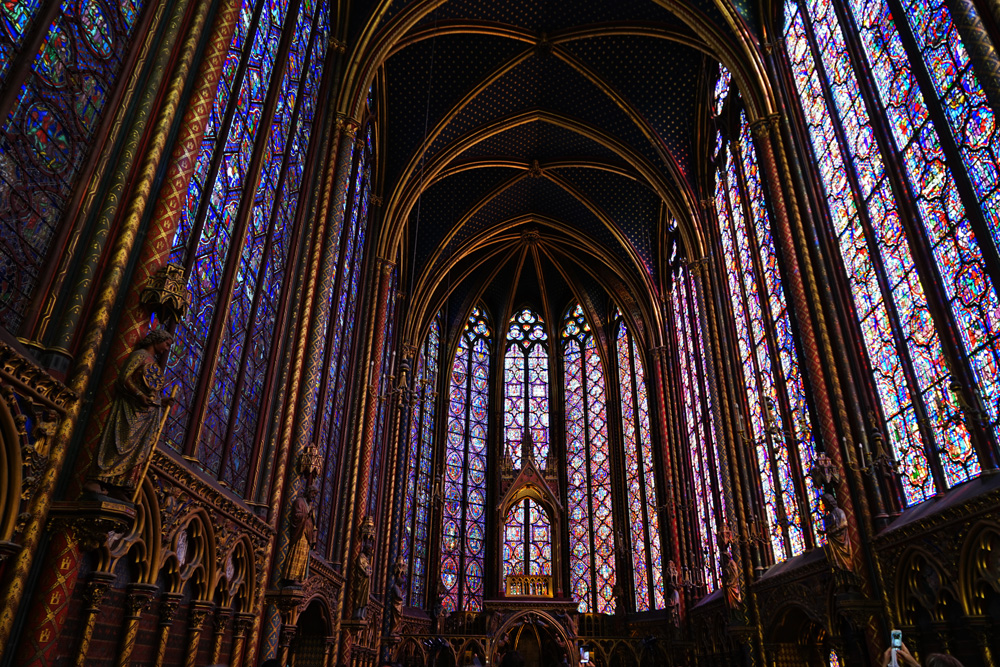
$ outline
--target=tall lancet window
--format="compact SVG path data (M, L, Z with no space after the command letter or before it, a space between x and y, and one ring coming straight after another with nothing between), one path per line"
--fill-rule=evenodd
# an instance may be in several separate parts
M473 309L460 336L451 375L444 483L444 499L441 556L441 578L445 591L443 606L449 611L478 611L482 610L486 485L486 445L489 397L490 343L492 331L484 310L478 307Z
M629 534L631 542L635 607L637 611L664 608L664 595L657 495L657 488L645 371L640 352L619 310L616 317L615 328L624 448L626 493L628 505Z
M435 418L435 398L437 394L440 346L440 316L434 319L417 358L414 377L416 394L411 420L402 531L401 554L409 569L406 579L409 586L407 601L409 605L422 607L425 603L429 534L429 520L431 508L432 465L433 459Z
M688 271L681 269L675 277L672 294L673 322L680 368L679 381L682 396L684 428L690 462L692 498L697 524L698 561L701 572L699 576L709 593L721 584L716 544L720 524L726 524L725 518L720 522L719 517L726 517L720 466L720 455L712 413L711 393L708 388L704 364L707 358L694 291Z
M783 290L749 126L743 110L736 114L740 101L734 90L717 87L716 96L730 100L730 114L718 118L720 130L728 125L735 140L722 142L717 159L715 202L732 308L735 342L741 366L745 403L747 422L742 415L737 425L756 453L757 472L764 503L763 525L767 528L772 558L777 561L802 553L819 534L811 532L821 515L817 494L803 471L809 471L814 457L813 437ZM728 80L724 68L719 82Z
M564 372L568 522L569 526L570 588L581 612L615 613L613 589L616 582L612 501L604 371L594 336L581 307L578 303L567 315L561 333Z
M530 459L540 469L544 469L548 452L549 398L547 334L541 317L529 309L522 309L511 318L507 332L504 375L505 389L504 424L506 454L515 470L522 469ZM504 577L512 575L551 575L551 521L542 507L530 499L523 499L510 508L504 522Z
M543 321L531 309L523 309L513 316L509 324L505 357L505 390L504 427L506 455L511 457L514 469L521 469L525 463L522 459L522 442L526 430L530 431L533 443L533 451L529 452L539 469L544 469L549 448L548 433L549 420L547 335Z
M310 141L327 46L328 6L324 0L305 0L300 4L248 0L243 6L218 88L172 246L171 261L184 267L193 301L185 318L177 325L166 376L180 390L163 434L167 444L198 460L203 468L242 495L252 488L266 422L266 409L276 373L269 372L283 338L275 332L282 313L295 306L286 276L303 225L297 224L304 166ZM282 32L293 34L287 53L277 48ZM274 115L263 122L262 115L274 99Z
M996 295L997 235L995 192L998 168L994 122L948 10L938 2L848 2L842 9L830 0L787 1L784 9L787 55L826 195L833 228L849 283L888 437L900 467L906 504L912 504L979 474L980 466L968 425L983 411L981 447L994 448L1000 391L1000 301Z

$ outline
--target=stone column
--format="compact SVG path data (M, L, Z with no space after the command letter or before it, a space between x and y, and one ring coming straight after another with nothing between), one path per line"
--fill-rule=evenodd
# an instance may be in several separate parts
M218 664L221 652L222 644L227 629L233 617L231 608L226 607L222 607L217 612L214 618L214 630L211 654L209 661L212 664Z
M126 612L122 638L117 658L115 663L117 667L129 667L142 613L156 593L156 586L149 584L130 584L127 590L126 599Z
M86 604L82 621L83 628L77 653L74 662L74 667L84 667L89 649L97 616L100 611L104 596L114 579L114 575L106 572L95 572L84 586L83 596Z
M184 667L195 667L199 647L204 625L206 621L211 614L214 607L213 603L201 601L193 601L190 606L189 615L188 644L185 657Z
M233 626L233 642L230 654L230 667L242 667L245 653L245 646L248 635L252 629L255 618L254 614L244 613L238 613L234 615Z
M158 625L158 632L159 632L155 662L155 667L162 667L173 621L175 618L180 604L181 594L177 593L163 593L160 598L159 611L160 615Z

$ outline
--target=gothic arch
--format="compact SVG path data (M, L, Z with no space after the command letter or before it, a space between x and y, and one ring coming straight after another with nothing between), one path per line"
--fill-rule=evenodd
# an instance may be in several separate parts
M22 467L21 452L23 440L19 434L7 400L0 400L0 479L3 485L0 489L0 543L12 540L19 512L22 483Z
M958 579L964 614L971 616L987 616L995 613L1000 605L1000 525L995 521L982 521L969 531L960 555Z
M193 599L204 601L212 601L217 575L215 567L215 536L210 517L205 511L199 508L192 511L179 521L174 531L167 537L166 544L170 546L164 551L164 573L170 592L180 592L189 581L193 587Z
M948 568L923 549L913 548L900 558L895 581L895 603L900 620L904 625L917 626L929 622L946 620L949 616L950 607L957 604L961 598L953 588L949 578L944 573Z

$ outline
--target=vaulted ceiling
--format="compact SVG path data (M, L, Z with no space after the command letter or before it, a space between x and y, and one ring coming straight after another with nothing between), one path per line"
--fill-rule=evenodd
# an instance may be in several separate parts
M684 221L703 196L709 97L718 66L710 51L685 22L654 0L449 0L428 11L419 0L396 1L380 21L380 31L408 22L413 24L394 41L376 79L383 225L400 230L403 288L421 310L422 322L448 302L457 323L475 300L482 299L497 319L526 303L543 310L547 320L557 319L570 301L580 300L598 322L608 321L610 296L640 325L651 319L677 259L685 253L675 220ZM688 0L684 9L727 29L714 0ZM750 31L754 12L745 1L734 4Z

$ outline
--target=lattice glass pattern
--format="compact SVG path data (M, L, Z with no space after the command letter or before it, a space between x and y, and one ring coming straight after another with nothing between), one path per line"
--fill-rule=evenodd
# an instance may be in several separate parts
M543 321L537 314L529 309L523 309L512 317L508 328L504 372L505 395L504 414L505 451L512 459L515 470L523 467L521 445L526 428L531 432L534 448L532 455L538 469L544 469L548 452L549 403L547 335Z
M610 472L604 372L595 339L581 306L577 304L567 317L562 328L567 462L567 505L569 532L570 588L581 612L615 613L614 587L616 582Z
M485 542L486 452L486 440L489 399L488 385L490 356L489 345L492 332L484 311L477 307L470 314L461 336L452 369L446 446L445 451L444 499L441 547L441 577L445 592L442 605L449 611L478 611L482 609L484 547Z
M636 611L664 608L664 597L656 484L650 429L649 414L644 366L620 312L617 316L616 348L618 361L626 478L626 490L631 541Z

